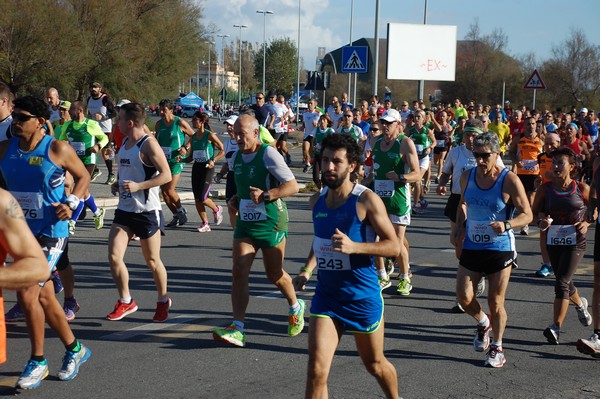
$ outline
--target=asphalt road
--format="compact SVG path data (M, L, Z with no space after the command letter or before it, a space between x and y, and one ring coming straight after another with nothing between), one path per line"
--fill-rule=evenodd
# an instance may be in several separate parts
M287 304L264 276L261 255L257 256L251 277L251 298L247 316L247 348L232 348L212 340L211 330L229 323L231 317L230 294L231 245L232 235L228 219L208 233L196 233L199 220L192 203L186 202L191 221L188 225L169 230L163 240L162 257L169 274L169 290L173 303L169 322L162 324L152 323L156 294L150 273L145 267L138 243L132 242L126 258L130 273L130 287L140 310L120 321L112 322L104 319L118 298L107 263L107 236L115 208L108 208L105 229L95 231L91 219L81 222L71 242L70 253L77 277L76 293L81 309L71 325L76 336L93 351L92 357L81 368L79 376L71 382L61 382L56 377L65 348L48 328L45 350L51 373L38 390L19 392L22 398L245 398L303 398L306 373L308 318L306 330L294 339L287 336ZM573 308L569 310L559 346L548 345L541 332L552 321L553 280L532 277L540 263L537 228L532 228L529 237L518 236L519 268L513 271L507 297L508 325L504 340L507 362L502 369L483 368L484 354L472 351L475 322L466 315L449 313L454 301L456 260L448 242L449 222L442 216L445 199L429 193L430 205L425 214L415 216L408 232L414 288L410 297L396 296L393 287L385 290L386 354L398 370L401 397L407 398L600 398L599 362L576 351L575 340L591 335L591 327L580 326ZM338 349L329 380L330 397L344 399L383 397L377 383L365 370L356 352L352 335L345 334ZM307 202L308 194L298 194L288 201L291 223L284 267L294 276L303 264L311 244L312 225ZM0 367L0 396L15 395L13 386L29 356L30 347L24 323L10 323L8 327L8 362ZM590 230L586 256L574 280L583 296L591 299L593 278L592 253L594 233ZM92 193L108 207L109 202L103 174L92 186ZM186 168L181 180L181 193L189 193L190 168ZM294 170L300 182L307 182L310 176L295 165ZM14 303L15 293L5 292L6 309ZM309 302L314 288L313 280L307 292L299 295ZM293 149L294 161L299 159L299 149Z

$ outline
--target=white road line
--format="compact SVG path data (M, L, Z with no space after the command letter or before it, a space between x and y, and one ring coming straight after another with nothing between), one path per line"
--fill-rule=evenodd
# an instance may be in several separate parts
M124 341L136 336L143 335L170 328L178 327L179 325L196 320L200 320L201 318L190 316L192 315L181 315L174 318L168 323L150 323L136 327L130 329L109 334L101 337L101 339L116 341Z

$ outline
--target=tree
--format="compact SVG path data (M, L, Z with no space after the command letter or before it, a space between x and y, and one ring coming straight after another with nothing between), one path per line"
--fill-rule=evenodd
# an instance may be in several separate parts
M278 39L273 39L266 49L266 89L274 91L278 93L290 93L294 88L297 77L297 55L296 44L289 37ZM262 82L263 62L263 52L258 50L254 62L255 70L254 74L255 78L258 82Z
M554 57L544 62L539 71L544 77L547 88L541 95L544 100L558 106L596 106L600 103L596 99L600 84L600 46L590 44L581 30L573 30L568 38L561 44L553 48Z

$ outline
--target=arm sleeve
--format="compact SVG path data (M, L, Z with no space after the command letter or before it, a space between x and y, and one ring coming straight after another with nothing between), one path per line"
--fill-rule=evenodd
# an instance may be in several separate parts
M91 120L89 121L88 122L88 133L95 137L99 144L101 148L103 148L107 145L109 140L107 135L101 130L100 125L95 121Z

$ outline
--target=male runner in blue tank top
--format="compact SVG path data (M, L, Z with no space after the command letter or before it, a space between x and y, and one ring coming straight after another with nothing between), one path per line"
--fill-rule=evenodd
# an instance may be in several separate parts
M22 207L29 226L47 257L49 270L53 271L65 247L68 236L68 220L89 186L90 176L69 143L59 141L46 134L44 127L50 115L47 104L43 100L30 96L15 99L12 125L14 136L11 140L0 143L0 171L3 184L15 197ZM77 375L80 365L90 357L91 351L77 340L66 320L64 312L55 295L53 284L48 281L18 292L18 299L24 310L30 339L32 346L31 357L17 383L17 387L24 389L37 388L48 374L48 364L44 355L44 322L47 321L66 347L62 368L58 373L59 380L71 380ZM66 196L64 186L65 172L71 173L77 182L70 196Z
M502 345L502 339L506 324L507 318L504 302L512 267L516 267L516 253L513 229L528 225L532 219L532 212L522 183L515 174L496 164L500 153L500 144L497 136L491 131L476 137L473 142L473 153L477 167L464 171L460 180L462 191L460 204L457 212L455 238L457 254L460 260L457 275L456 289L458 302L466 312L477 320L477 333L473 341L475 351L482 352L488 349L485 365L492 367L502 367L506 361ZM488 302L490 309L490 318L484 311L474 294L474 287L484 274L488 278L489 286ZM495 340L490 345L490 329ZM514 208L516 208L518 216L514 217Z
M383 300L372 256L394 257L399 255L399 242L383 202L376 194L364 186L351 182L350 175L360 164L361 150L355 139L348 135L327 135L322 144L322 172L325 188L311 197L311 202L315 234L311 251L304 267L293 281L297 290L303 290L314 269L318 270L319 278L312 302L309 333L309 362L305 397L316 398L328 397L327 381L334 354L344 331L353 332L358 351L368 371L374 376L384 391L386 398L398 398L398 385L396 368L384 357L384 342ZM376 242L375 235L381 239Z

